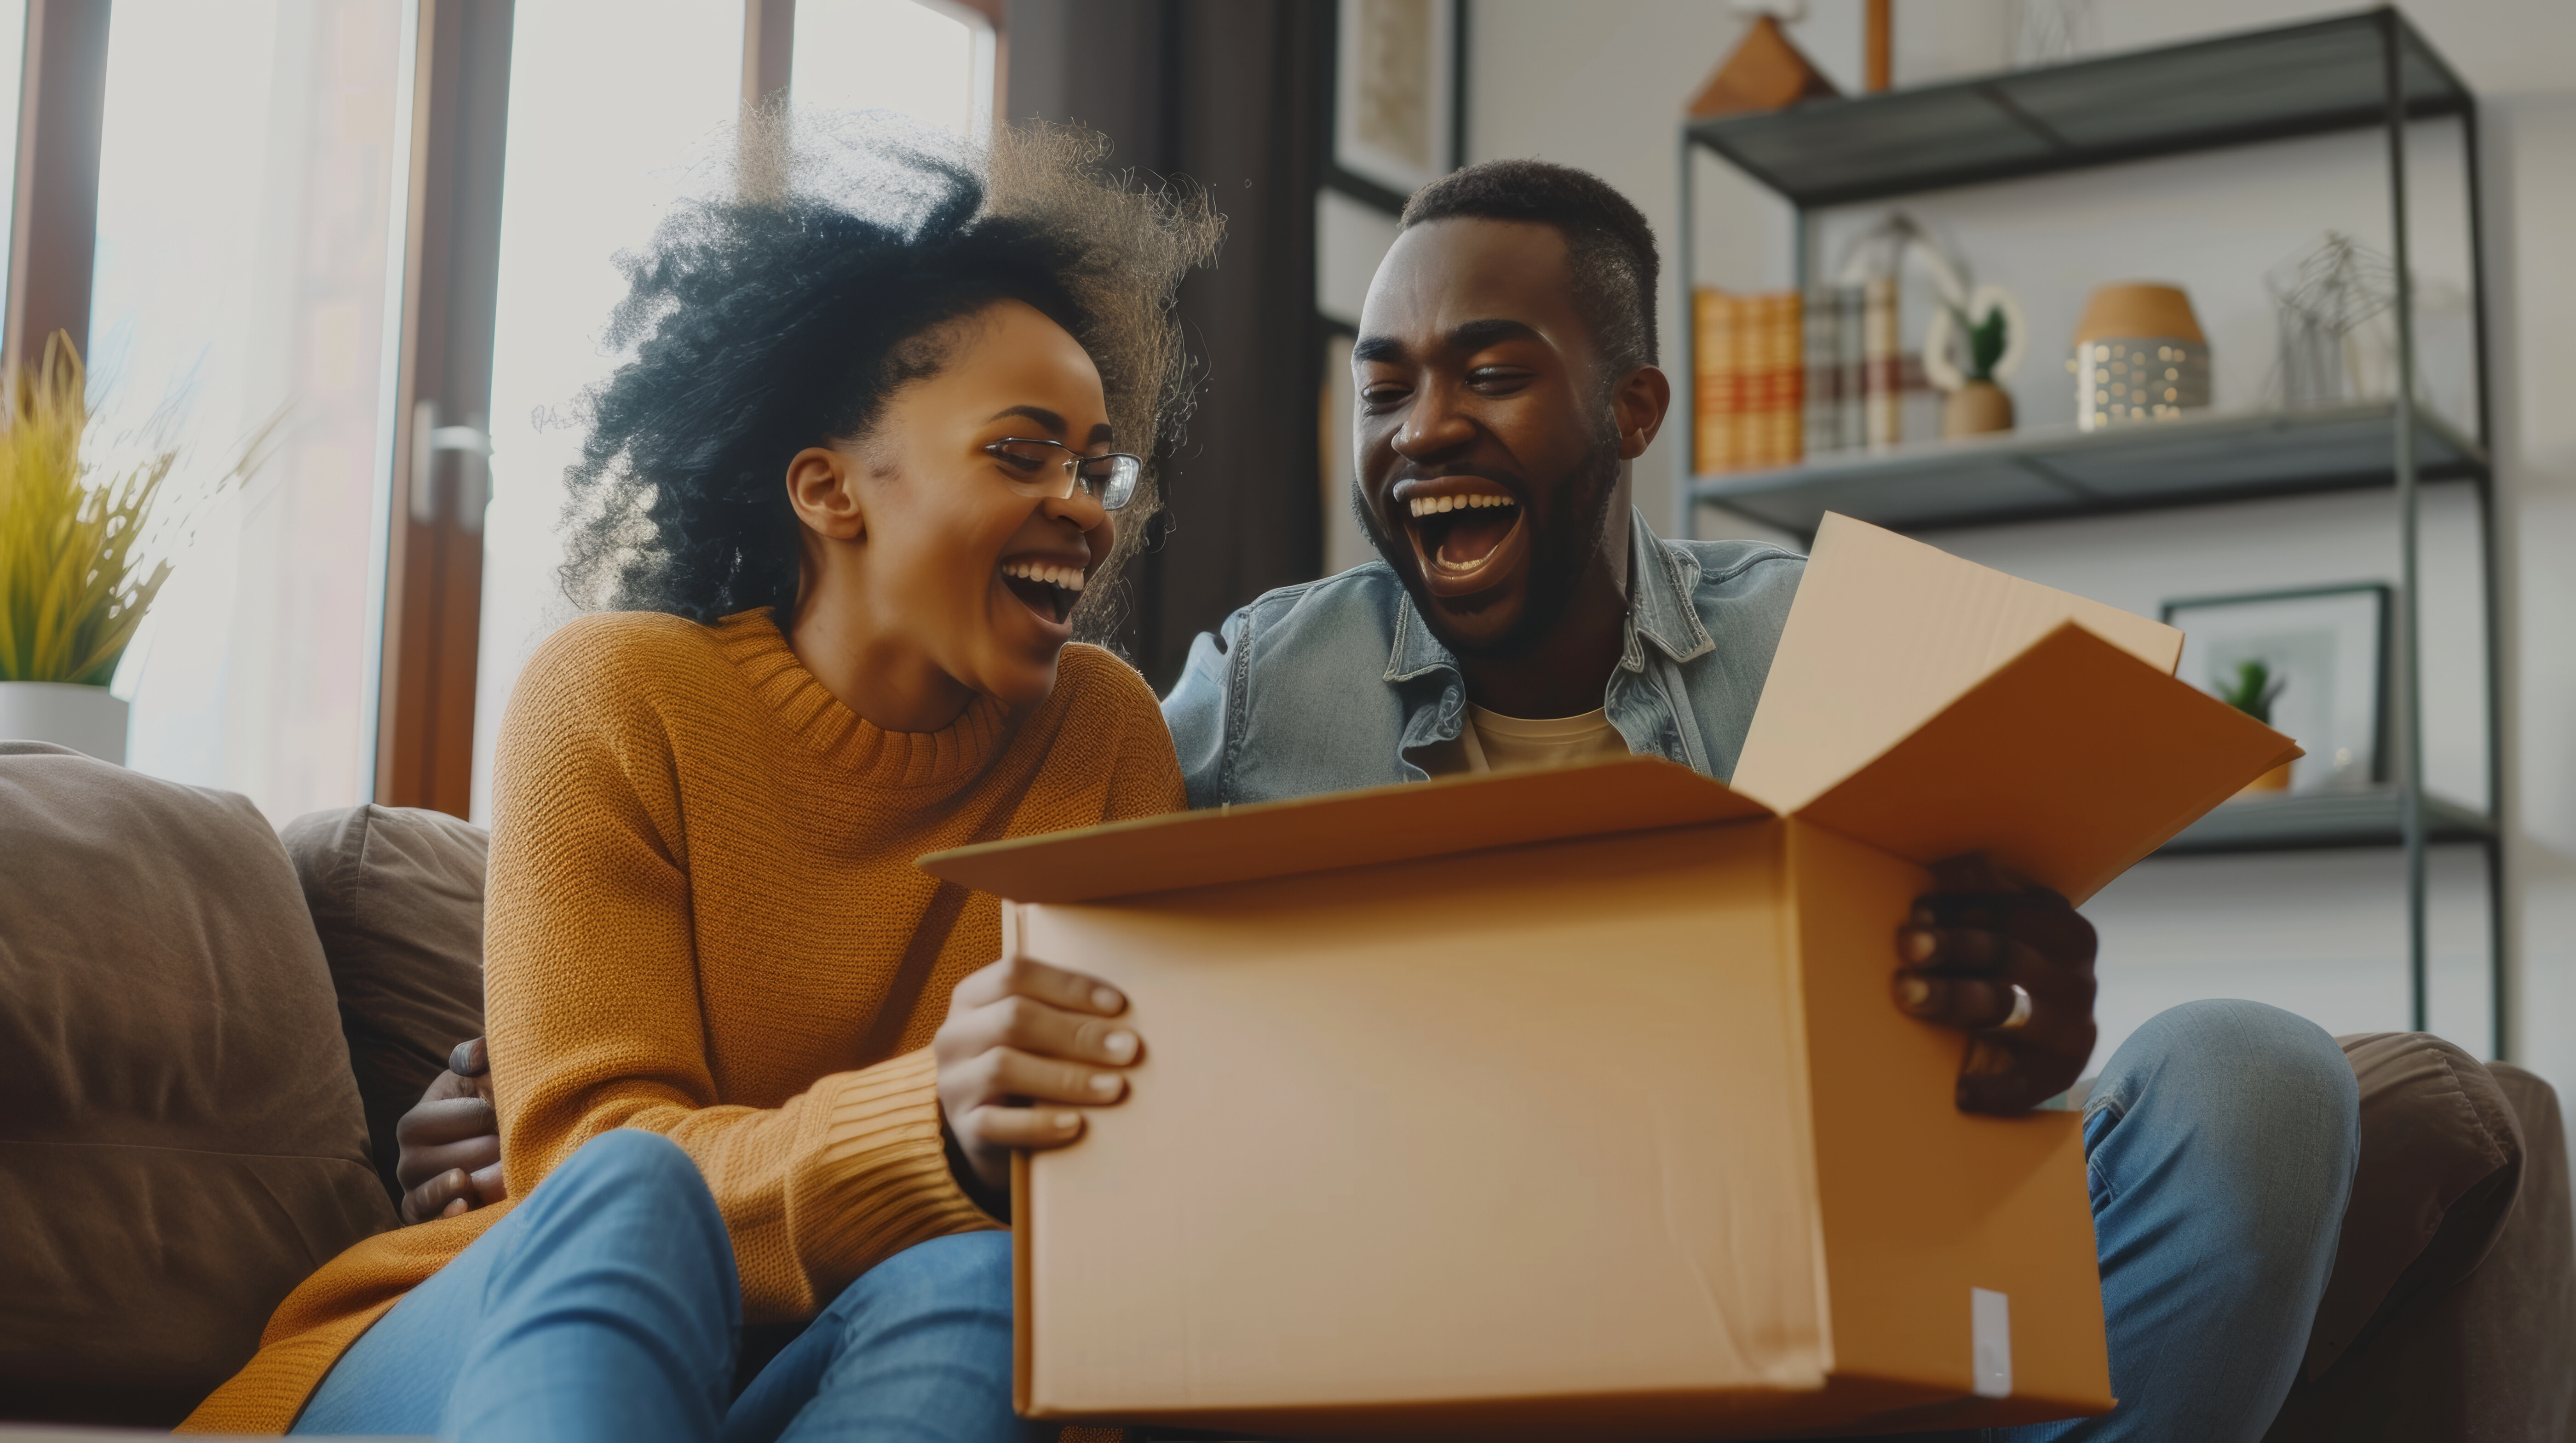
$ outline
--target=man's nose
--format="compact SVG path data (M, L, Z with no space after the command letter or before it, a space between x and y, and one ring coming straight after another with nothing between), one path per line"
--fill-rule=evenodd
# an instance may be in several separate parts
M1471 440L1475 429L1458 405L1458 393L1450 386L1435 384L1422 387L1394 437L1394 448L1407 459L1421 460L1455 448Z

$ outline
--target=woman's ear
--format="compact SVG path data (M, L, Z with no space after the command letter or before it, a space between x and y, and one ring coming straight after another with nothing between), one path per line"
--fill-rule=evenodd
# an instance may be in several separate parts
M851 457L835 449L812 446L794 455L787 469L786 488L791 506L804 526L823 537L843 541L863 540L866 533L865 517L856 485L856 464Z

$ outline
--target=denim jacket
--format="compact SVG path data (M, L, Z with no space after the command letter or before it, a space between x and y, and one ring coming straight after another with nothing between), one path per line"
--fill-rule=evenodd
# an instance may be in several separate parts
M1193 807L1270 800L1427 778L1413 755L1459 736L1468 702L1459 663L1429 632L1392 568L1379 559L1332 577L1272 591L1229 616L1217 633L1197 636L1182 678L1163 703ZM1669 542L1656 538L1639 514L1632 521L1631 597L1622 656L1605 689L1606 716L1636 754L1660 755L1723 781L1732 775L1802 572L1802 557L1753 541Z

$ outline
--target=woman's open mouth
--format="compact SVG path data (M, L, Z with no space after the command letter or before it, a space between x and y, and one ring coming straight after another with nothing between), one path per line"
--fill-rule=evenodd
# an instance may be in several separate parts
M1033 557L1012 557L1000 562L999 572L1004 585L1039 618L1056 627L1066 626L1070 611L1079 600L1087 581L1085 565Z
M1476 477L1452 477L1398 486L1390 499L1407 513L1402 522L1413 541L1425 585L1435 596L1470 596L1499 584L1513 574L1527 549L1523 508L1516 497L1493 483Z

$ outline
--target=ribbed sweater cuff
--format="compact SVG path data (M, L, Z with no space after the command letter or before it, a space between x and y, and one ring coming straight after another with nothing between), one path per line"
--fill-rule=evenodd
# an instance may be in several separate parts
M819 1151L808 1171L809 1196L796 1207L805 1219L801 1249L809 1258L838 1260L851 1278L902 1249L936 1237L1006 1226L986 1214L959 1186L950 1171L941 1133L934 1058L927 1047L834 1080Z

